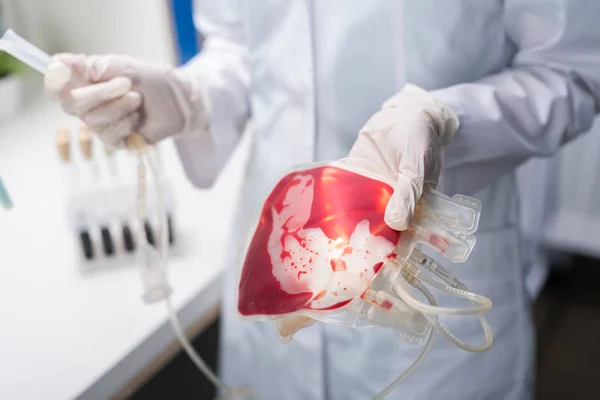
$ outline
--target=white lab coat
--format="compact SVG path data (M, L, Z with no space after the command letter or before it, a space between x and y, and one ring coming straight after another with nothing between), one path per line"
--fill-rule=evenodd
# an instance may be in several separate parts
M364 122L407 81L431 90L457 113L463 125L445 152L441 190L449 194L460 193L477 196L484 206L476 246L467 264L452 267L472 290L490 297L495 304L488 317L495 334L495 345L487 352L479 354L464 352L439 337L425 363L389 398L400 399L525 399L531 397L533 342L529 300L523 282L530 260L520 246L519 214L514 169L529 157L550 155L591 125L600 94L600 2L585 0L511 0L497 1L463 0L433 1L256 0L252 1L197 1L196 24L205 38L203 52L186 67L196 70L197 84L204 87L212 117L209 131L204 137L181 139L177 143L188 177L199 186L209 186L235 145L247 118L252 115L254 134L232 238L231 264L226 277L223 309L221 375L229 385L251 385L261 400L327 399L332 400L368 399L390 383L415 359L421 349L409 347L386 329L353 329L319 324L298 333L290 344L281 344L271 324L240 322L236 316L237 253L269 190L289 167L316 159L336 159L346 155ZM444 321L463 340L481 342L483 337L476 317Z
M587 256L600 258L600 245L598 241L600 234L600 187L599 183L600 161L598 154L600 147L600 118L597 118L590 132L565 146L560 153L551 159L535 160L522 171L520 176L524 191L528 193L538 186L540 175L545 175L547 183L543 192L552 200L546 207L545 214L535 232L530 232L530 236L544 248L555 250L580 253ZM537 196L531 192L530 196Z

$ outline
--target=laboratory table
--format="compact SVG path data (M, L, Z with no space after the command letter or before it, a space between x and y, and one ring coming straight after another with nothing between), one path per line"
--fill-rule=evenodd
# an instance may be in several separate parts
M163 303L149 305L143 302L139 272L133 264L89 273L82 270L77 237L67 222L65 192L59 188L60 164L55 144L55 129L61 126L78 127L78 122L64 114L56 104L40 100L11 121L0 124L0 171L16 206L10 211L0 210L0 399L43 400L124 398L142 384L179 349L168 321L166 309ZM241 145L213 188L209 190L197 190L187 182L172 142L164 143L163 156L166 173L173 185L177 206L175 215L179 240L183 242L181 254L172 257L168 273L173 290L172 300L183 324L191 335L200 331L216 317L228 233L247 146L247 139Z

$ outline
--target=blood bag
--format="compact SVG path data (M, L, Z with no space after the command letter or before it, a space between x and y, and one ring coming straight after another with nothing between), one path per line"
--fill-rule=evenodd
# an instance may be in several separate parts
M334 162L300 166L284 176L271 191L253 228L242 258L238 290L238 313L244 319L265 321L272 320L282 341L289 342L295 332L318 321L351 327L382 327L396 331L399 338L415 345L424 345L434 330L468 351L483 351L491 346L492 337L484 315L491 307L491 301L469 291L454 274L421 252L422 245L431 247L453 262L465 262L474 247L480 212L480 202L459 194L452 198L428 188L418 204L408 229L402 232L391 229L384 221L385 208L393 192L393 183L382 177L367 160L347 158ZM438 323L437 315L476 315L480 317L487 343L481 347L463 343ZM452 295L470 300L472 306L467 308L440 308L427 288L427 284ZM427 303L422 302L415 292L427 299Z

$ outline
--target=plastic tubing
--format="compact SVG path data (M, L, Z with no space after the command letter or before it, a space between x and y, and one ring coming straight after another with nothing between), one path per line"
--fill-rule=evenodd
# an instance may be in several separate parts
M493 337L492 332L486 317L481 313L479 317L484 333L486 340L485 345L474 345L468 344L459 339L446 328L439 323L437 316L433 315L425 314L424 315L432 326L430 329L426 342L425 347L419 356L411 366L398 378L380 393L372 399L375 400L380 400L387 396L401 384L422 362L431 349L433 343L434 333L435 329L448 340L463 350L473 352L479 352L484 351L490 348L493 342ZM409 281L404 281L420 291L426 298L432 308L439 308L433 294L415 277L410 277ZM412 292L409 292L411 297L416 298ZM396 291L405 289L395 287ZM440 288L445 285L439 283Z
M431 327L428 334L425 345L423 350L419 356L403 373L403 374L394 381L387 387L381 392L372 399L374 400L380 400L387 396L401 384L423 361L432 348L434 336L434 331L433 327ZM436 303L434 296L426 296L431 305L435 307Z
M404 275L401 271L393 286L398 295L410 306L424 314L449 315L474 315L483 313L489 311L492 307L492 302L486 297L459 289L446 285L443 290L452 295L470 300L473 303L478 303L479 305L467 308L456 308L440 307L426 304L417 299L412 292Z
M480 324L483 330L485 339L485 343L481 345L470 344L463 341L456 336L440 323L436 316L425 315L429 322L434 326L436 330L452 343L463 350L470 352L482 352L490 349L493 344L493 334L487 318L483 315L479 315Z
M457 288L468 290L453 273L439 264L435 261L421 252L420 250L414 249L412 254L409 260L409 262L413 263L424 269L429 271L437 276L446 282L450 285Z
M418 275L420 280L434 287L439 290L444 292L448 294L464 298L469 300L473 304L489 304L491 310L492 301L486 297L477 294L466 290L449 285L449 284L438 281L434 278L425 274ZM476 308L474 306L471 310Z
M165 299L166 306L172 327L180 344L188 356L195 365L215 387L224 391L227 396L235 397L244 396L250 396L254 398L251 389L247 388L230 387L220 380L215 373L206 363L195 350L189 341L179 320L168 295ZM157 201L157 206L160 215L159 220L159 241L160 247L161 267L166 270L166 266L168 261L168 254L169 244L167 226L167 214L164 201L163 190L160 180L160 175L152 157L145 153L139 157L143 157L149 166L153 177Z
M478 315L485 337L485 343L482 345L474 345L466 343L457 337L439 322L437 316L435 316L424 314L425 317L435 328L441 334L449 341L465 351L474 352L480 352L488 350L493 345L493 334L488 321L483 313ZM435 298L425 286L423 286L417 278L414 286L430 301Z
M488 321L484 314L485 313L477 313L480 323L484 332L485 342L483 345L474 345L463 342L453 334L445 327L439 323L437 315L430 313L423 313L426 319L448 340L463 350L473 352L481 352L489 349L493 343L493 335ZM428 289L423 285L419 279L411 277L409 281L411 285L418 289L427 299L432 304L436 303L434 297ZM406 297L410 297L420 303L420 302L410 290L406 291L406 288L395 284L394 288L403 299ZM443 284L433 281L434 282L442 288Z
M166 297L165 302L172 326L181 345L190 358L206 377L210 381L218 388L227 389L226 385L218 379L216 375L201 358L197 353L187 338L170 301L169 297ZM153 160L145 154L139 157L143 157L150 167L151 172L155 183L155 193L157 200L157 206L160 215L159 220L159 236L160 250L161 268L165 268L168 260L168 235L166 234L167 218L164 206L163 194L158 172Z

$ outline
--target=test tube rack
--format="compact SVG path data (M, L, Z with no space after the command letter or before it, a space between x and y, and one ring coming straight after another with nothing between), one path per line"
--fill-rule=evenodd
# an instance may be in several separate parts
M58 129L56 133L56 147L61 165L61 173L64 184L68 222L77 243L79 264L84 271L135 265L139 234L143 231L150 244L158 246L159 234L159 213L155 191L155 184L148 170L147 174L146 217L142 227L137 217L138 207L137 203L138 189L137 175L138 159L126 150L112 151L104 147L98 139L83 124L78 127L78 132L65 127ZM161 174L161 187L168 217L169 255L175 257L182 253L182 241L175 222L175 204L172 185L165 176ZM150 154L159 170L163 170L161 163L160 148L155 145Z

